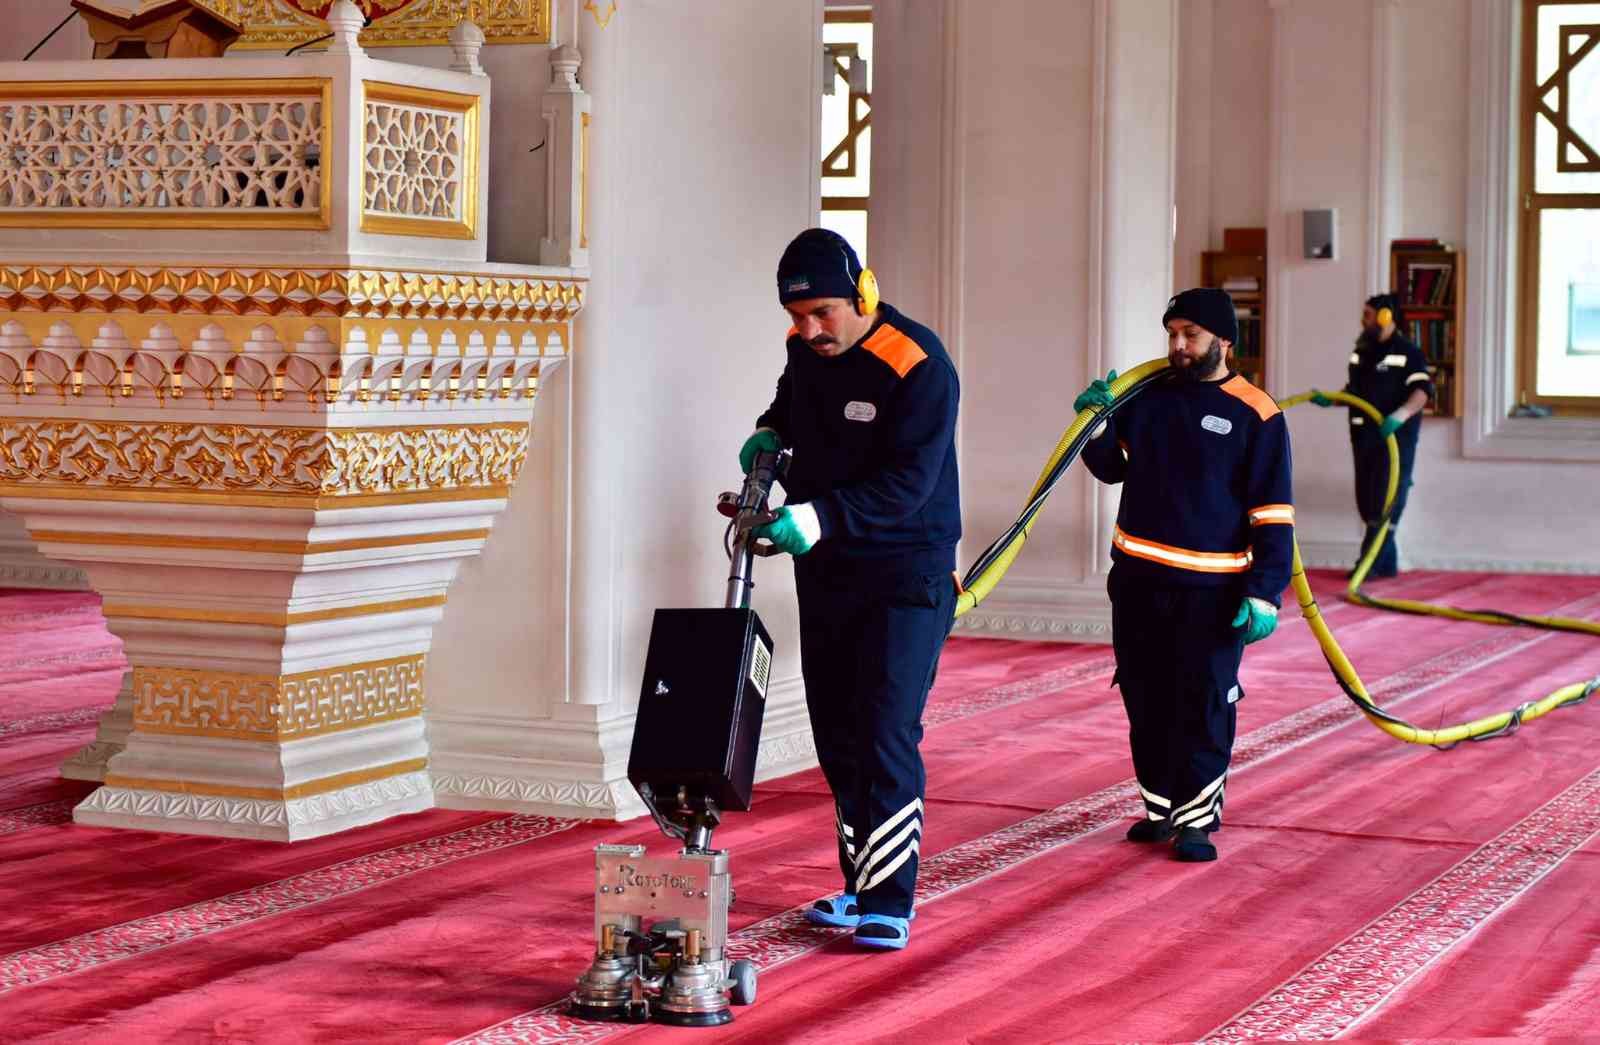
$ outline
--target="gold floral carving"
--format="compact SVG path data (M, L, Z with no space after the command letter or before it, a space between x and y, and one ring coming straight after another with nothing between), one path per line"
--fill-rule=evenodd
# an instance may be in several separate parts
M238 491L330 496L382 494L507 486L514 482L526 458L528 425L520 423L383 428L330 429L254 427L230 424L111 422L0 417L0 484L67 485L125 490Z
M489 43L549 43L551 0L413 0L403 5L393 0L383 0L376 4L360 4L374 19L359 35L363 47L446 45L450 31L469 14L484 32ZM245 32L233 49L278 49L309 40L329 32L327 22L316 13L325 12L328 5L307 0L203 0L205 5L245 26Z
M296 740L421 715L423 708L424 654L350 665L280 676L249 675L171 667L136 667L133 672L134 729L143 732L272 741Z
M567 318L582 307L582 282L518 277L363 269L341 270L29 265L0 265L0 310L12 312L125 312L165 314L289 316L513 321L526 322Z

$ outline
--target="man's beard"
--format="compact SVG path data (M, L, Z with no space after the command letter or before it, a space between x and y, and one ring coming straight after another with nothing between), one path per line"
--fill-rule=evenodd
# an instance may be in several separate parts
M1223 353L1220 339L1213 335L1209 348L1205 355L1197 359L1192 359L1187 366L1172 366L1179 380L1197 382L1210 375L1221 365Z

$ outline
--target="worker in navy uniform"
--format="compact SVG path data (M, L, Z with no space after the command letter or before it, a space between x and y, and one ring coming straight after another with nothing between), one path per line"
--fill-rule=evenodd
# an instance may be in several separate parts
M1083 451L1083 461L1100 481L1124 486L1111 548L1110 592L1116 675L1129 719L1131 754L1146 815L1126 833L1131 842L1171 842L1175 858L1190 862L1216 859L1211 833L1220 827L1239 698L1243 696L1238 677L1244 646L1271 635L1291 571L1293 538L1290 441L1286 423L1274 400L1229 369L1228 354L1238 334L1233 302L1225 291L1200 287L1171 298L1162 320L1168 336L1170 371L1116 413ZM1073 403L1076 410L1110 405L1113 373L1094 383Z
M1357 503L1365 528L1361 551L1363 558L1379 533L1390 467L1385 437L1395 435L1400 465L1389 530L1369 572L1368 578L1394 577L1399 572L1396 532L1411 486L1422 412L1435 390L1421 349L1398 332L1397 325L1403 321L1397 296L1382 293L1367 299L1362 312L1362 331L1349 360L1348 379L1344 390L1372 404L1385 417L1377 424L1354 406L1348 411ZM1311 400L1320 406L1334 405L1327 397L1315 392Z
M802 671L819 762L835 800L838 855L844 882L841 894L817 902L807 913L811 922L853 928L857 945L900 950L908 941L923 822L922 714L955 609L955 547L961 534L955 432L959 394L958 374L934 333L878 300L876 282L842 236L813 228L796 237L782 254L777 273L779 299L793 321L775 397L741 450L740 463L747 473L756 452L788 447L793 454L784 482L786 502L773 522L755 531L793 555L800 618Z

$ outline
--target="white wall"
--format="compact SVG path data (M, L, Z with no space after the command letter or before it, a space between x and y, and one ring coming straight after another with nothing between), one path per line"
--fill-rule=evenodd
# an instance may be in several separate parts
M6 0L3 19L6 30L0 42L0 61L19 61L73 9L69 0ZM92 59L92 42L80 19L75 17L32 56L32 61L57 61Z
M1432 236L1459 246L1464 243L1466 231L1466 194L1469 172L1467 111L1469 4L1456 0L1411 0L1395 7L1394 16L1401 60L1396 63L1399 72L1387 105L1398 125L1398 157L1390 168L1395 200L1394 215L1386 219L1385 250L1388 239Z
M1200 252L1222 248L1225 227L1264 227L1267 216L1268 89L1271 24L1267 0L1180 0L1179 92L1180 108L1177 127L1178 231L1175 253L1175 285L1181 288L1200 284Z

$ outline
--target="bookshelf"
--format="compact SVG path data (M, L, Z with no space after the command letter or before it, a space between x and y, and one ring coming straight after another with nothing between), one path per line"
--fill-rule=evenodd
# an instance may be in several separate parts
M1459 290L1463 285L1464 253L1434 239L1395 240L1391 244L1390 288L1400 297L1404 319L1399 331L1421 348L1433 379L1436 394L1426 411L1429 416L1458 417L1461 411L1461 369L1459 339L1463 324L1464 303Z
M1224 229L1224 250L1202 252L1201 285L1226 289L1234 301L1239 333L1232 355L1232 367L1254 386L1266 390L1265 354L1263 337L1268 288L1267 283L1266 234L1264 229Z

